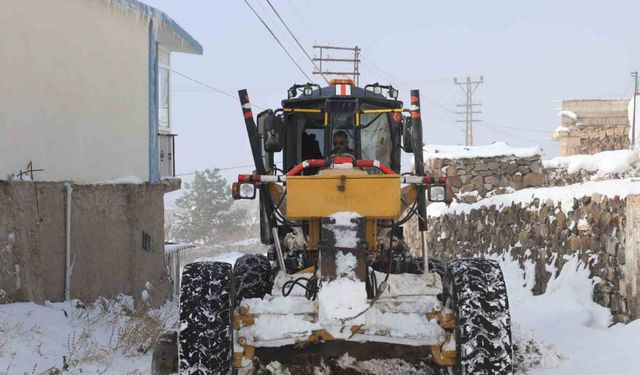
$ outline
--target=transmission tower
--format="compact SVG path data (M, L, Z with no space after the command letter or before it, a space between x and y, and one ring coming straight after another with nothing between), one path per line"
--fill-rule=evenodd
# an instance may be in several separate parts
M473 107L479 107L482 103L473 103L473 95L480 84L483 84L483 76L480 76L480 79L476 81L472 81L470 77L466 77L466 81L458 81L458 79L454 77L454 84L458 85L466 96L466 104L457 104L456 107L464 107L465 112L455 112L460 115L465 115L465 120L457 120L457 122L462 122L466 123L466 132L465 146L473 146L473 123L481 121L473 118L473 115L483 113L480 111L475 111Z
M314 45L313 48L318 51L318 57L314 56L313 61L319 62L319 66L315 67L313 74L319 74L323 76L352 76L356 86L359 86L359 78L360 74L359 70L360 54L361 49L357 46L353 47L341 47L326 45ZM328 66L331 63L339 63L344 65L347 64L353 69L352 71L342 70L339 69L335 71L330 70ZM334 51L340 51L341 55L340 57L333 57L328 53L333 50ZM343 51L350 51L347 56L344 56L345 52Z

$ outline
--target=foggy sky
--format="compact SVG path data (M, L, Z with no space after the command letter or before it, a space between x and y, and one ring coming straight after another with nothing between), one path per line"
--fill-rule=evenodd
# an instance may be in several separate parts
M640 3L633 1L417 1L271 0L310 54L314 43L362 47L361 85L374 82L391 83L400 88L400 98L407 103L410 89L419 87L423 99L424 141L431 144L462 144L464 140L463 124L456 123L456 104L463 103L463 94L453 83L453 77L459 78L484 76L484 83L477 90L475 100L482 103L481 123L474 128L475 145L504 141L515 146L541 145L547 157L557 155L559 149L550 135L559 124L555 100L583 98L629 98L632 94L630 72L638 68L640 55L635 15L640 11ZM148 4L165 11L204 46L204 56L172 54L172 68L236 96L237 89L247 88L255 107L278 108L290 84L307 82L243 1L181 0L146 0ZM177 174L215 167L222 168L252 163L240 108L237 101L174 75L172 79L172 128L178 135L176 148ZM310 76L313 67L288 35L264 0L251 0L254 6ZM224 171L228 179L251 168Z

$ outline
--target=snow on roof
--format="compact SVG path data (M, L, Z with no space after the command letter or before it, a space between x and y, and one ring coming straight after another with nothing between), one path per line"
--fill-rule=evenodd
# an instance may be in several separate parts
M614 151L606 151L591 155L577 155L562 157L558 157L548 160L543 160L543 166L546 168L562 168L567 169L567 172L572 174L584 170L594 172L598 172L598 174L608 174L623 173L628 171L633 168L633 164L637 163L640 159L640 152L636 150L616 150Z
M136 17L141 17L144 19L153 19L156 27L158 42L172 51L203 55L203 47L188 33L170 17L165 13L138 0L103 0L108 6L119 10L126 15L133 13Z
M640 178L632 178L628 179L615 179L589 182L557 187L535 188L524 189L508 194L498 195L483 199L473 204L461 203L453 203L449 208L443 203L432 203L427 208L427 216L436 217L449 214L469 213L472 209L476 209L495 205L497 209L510 205L513 203L530 203L536 198L543 202L550 199L555 203L560 203L563 211L567 212L571 210L573 205L573 199L591 195L595 192L607 197L619 196L620 198L624 198L628 195L640 194Z
M571 118L574 120L576 120L578 116L577 115L576 113L571 111L565 110L561 110L558 114L559 117L566 116Z
M570 132L570 129L562 125L555 129L554 133L566 133Z
M173 253L189 248L193 248L197 247L193 244L189 243L170 243L166 242L164 247L165 251L165 254L169 254Z
M530 157L536 155L541 155L542 151L538 146L523 148L519 148L513 147L504 142L496 142L490 145L474 146L446 145L425 145L423 149L425 161L436 158L441 159L457 159L483 157L507 156L526 157Z

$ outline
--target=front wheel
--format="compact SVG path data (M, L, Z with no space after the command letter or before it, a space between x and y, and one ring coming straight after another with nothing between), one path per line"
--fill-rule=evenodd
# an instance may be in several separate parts
M228 263L216 262L197 262L186 265L182 274L182 282L180 294L180 322L178 335L179 347L179 362L180 374L199 375L228 375L233 373L233 335L231 322L233 313L234 287L232 266Z
M455 316L456 365L447 371L456 375L513 375L512 342L509 307L506 286L501 269L496 261L485 259L473 258L456 260L448 263L444 281L444 295L445 305L452 310Z

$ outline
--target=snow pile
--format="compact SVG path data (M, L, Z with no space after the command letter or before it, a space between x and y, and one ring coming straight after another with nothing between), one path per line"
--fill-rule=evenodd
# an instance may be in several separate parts
M443 159L481 158L503 156L530 157L542 154L542 150L537 146L524 148L513 147L504 142L496 142L490 145L474 146L444 145L425 145L423 149L424 153L424 161L426 162L436 158Z
M483 199L478 202L472 204L462 203L452 203L449 208L443 203L431 203L427 208L427 212L428 216L435 217L450 214L468 213L472 210L477 208L495 206L497 210L515 203L531 203L534 199L538 199L542 202L550 200L556 203L560 203L563 211L566 212L571 211L574 198L580 198L586 196L590 196L594 193L598 193L608 197L618 196L624 199L627 195L640 194L640 179L636 178L612 180L592 181L571 185L555 187L537 188L522 189L509 194L497 195Z
M523 271L517 262L509 255L501 256L490 256L499 261L507 283L512 320L515 351L516 366L521 373L533 373L543 375L569 375L634 374L640 366L640 357L637 350L640 345L640 321L635 321L627 325L619 324L609 327L611 323L611 315L609 310L593 302L593 286L597 279L590 279L587 267L575 256L565 256L566 262L559 274L555 275L555 267L547 264L547 268L554 275L549 282L545 294L537 296L531 294L533 268L527 267Z
M336 270L337 278L322 286L318 294L319 308L319 320L322 325L340 325L342 320L351 318L366 310L369 306L367 299L365 283L356 279L355 268L357 261L355 256L350 253L338 251L336 257ZM354 319L350 320L351 324L364 324L364 315Z
M562 110L558 112L558 116L563 117L561 116L566 116L574 120L577 120L578 115L574 112L566 110Z
M614 151L606 151L591 155L576 155L564 157L556 157L552 159L543 161L544 168L561 168L566 169L568 173L572 174L577 173L583 170L596 173L601 176L613 174L621 174L633 169L636 164L640 161L640 152L633 150L618 150Z
M570 129L562 125L555 129L554 134L567 133L571 132L570 131Z
M66 374L147 374L150 370L152 349L157 337L164 331L175 326L177 318L177 304L170 302L159 309L151 310L134 310L132 297L121 295L113 300L101 299L89 306L85 306L79 301L56 303L48 303L44 306L31 303L16 303L0 305L0 374L56 374L64 372Z

